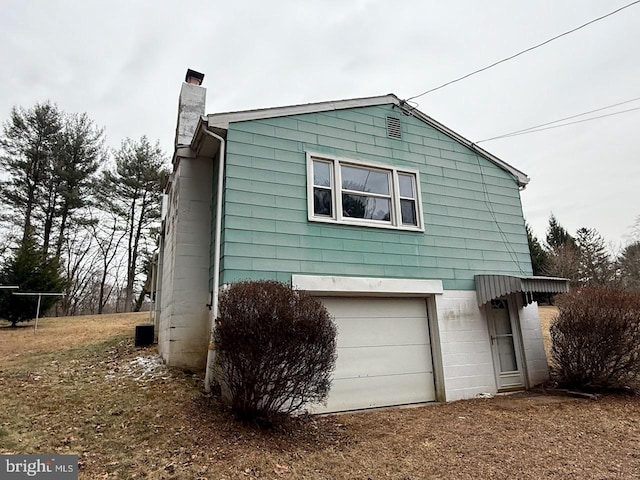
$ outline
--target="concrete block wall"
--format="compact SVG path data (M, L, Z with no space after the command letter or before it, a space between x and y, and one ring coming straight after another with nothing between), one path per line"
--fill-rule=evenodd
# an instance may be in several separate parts
M446 400L451 401L455 400L473 398L480 392L496 393L497 391L488 325L484 314L477 304L475 291L451 291L445 290L442 296L436 296L437 313L441 344ZM537 303L523 306L520 296L516 296L525 365L524 369L530 387L548 380L549 370L543 341Z
M445 290L443 295L436 295L436 303L443 364L446 401L474 398L477 394L484 392L496 393L497 389L494 372L489 332L486 319L478 306L475 291L451 290Z
M159 350L167 365L200 370L205 368L209 337L210 315L208 306L210 302L209 281L209 239L212 217L210 203L211 195L212 159L199 158L181 158L174 174L173 192L170 197L167 218L163 280L162 312L160 317Z
M180 169L179 165L173 176L173 182L169 193L166 206L167 210L164 218L165 224L162 253L163 254L161 275L161 280L163 287L163 294L160 298L160 308L158 324L158 349L166 363L170 353L170 336L169 331L171 323L172 313L172 308L174 299L173 292L173 276L175 261L175 251L177 235L177 207L179 187L179 177Z
M531 387L541 383L549 379L549 369L543 339L537 303L533 303L527 306L523 306L520 296L518 303L520 323L526 367L529 385Z

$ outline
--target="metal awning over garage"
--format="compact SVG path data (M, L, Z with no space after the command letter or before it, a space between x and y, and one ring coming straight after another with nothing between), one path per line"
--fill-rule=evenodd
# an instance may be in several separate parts
M484 275L475 275L476 293L479 307L490 301L512 293L522 292L525 299L525 304L533 302L532 293L567 293L569 290L569 280L564 278L533 276L491 275Z

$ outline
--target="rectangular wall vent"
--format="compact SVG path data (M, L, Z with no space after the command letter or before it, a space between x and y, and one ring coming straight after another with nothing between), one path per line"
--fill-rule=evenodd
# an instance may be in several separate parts
M386 118L387 128L387 135L392 138L401 139L402 137L401 126L399 118L387 116Z

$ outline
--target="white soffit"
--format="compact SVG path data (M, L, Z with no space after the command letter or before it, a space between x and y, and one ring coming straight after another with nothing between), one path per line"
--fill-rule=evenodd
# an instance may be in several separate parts
M398 279L388 278L350 277L299 275L292 275L292 284L295 288L306 291L314 295L339 296L360 296L423 297L443 293L442 280Z

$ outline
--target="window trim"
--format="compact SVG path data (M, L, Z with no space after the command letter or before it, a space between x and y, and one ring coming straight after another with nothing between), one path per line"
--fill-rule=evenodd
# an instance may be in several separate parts
M400 168L369 161L365 161L307 151L306 155L307 171L307 212L309 221L322 223L346 225L419 232L424 232L424 223L422 208L419 170L404 167ZM389 172L391 176L390 186L392 190L390 194L391 206L391 218L389 222L385 221L353 218L342 216L342 187L340 165L350 165ZM314 216L314 175L313 164L314 160L330 163L333 186L331 188L332 216ZM414 177L416 214L417 225L402 224L401 199L409 199L405 197L401 197L399 185L399 174L406 174Z

